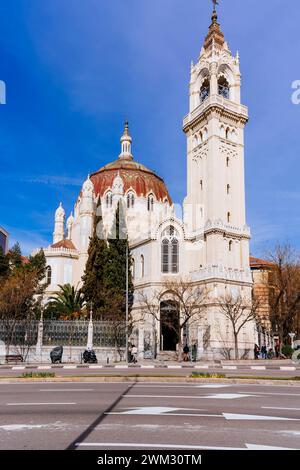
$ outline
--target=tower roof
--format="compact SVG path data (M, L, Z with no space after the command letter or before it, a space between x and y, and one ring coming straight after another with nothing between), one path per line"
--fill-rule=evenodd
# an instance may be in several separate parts
M205 39L204 45L204 49L209 52L214 47L218 49L222 49L224 47L225 43L225 39L224 35L221 30L220 25L218 22L218 17L216 9L216 6L217 2L214 2L214 8L212 16L212 22L209 28L209 31Z

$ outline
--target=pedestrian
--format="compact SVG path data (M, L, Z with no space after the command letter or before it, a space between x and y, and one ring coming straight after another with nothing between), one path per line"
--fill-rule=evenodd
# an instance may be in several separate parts
M259 358L259 354L260 350L259 346L256 344L255 343L254 352L254 356L256 360Z
M278 341L275 346L275 354L276 358L279 358L280 356L280 346Z
M137 355L138 351L136 346L133 343L131 347L131 351L132 361L130 362L137 363Z
M183 361L186 362L189 360L189 348L187 344L186 344L183 349Z
M267 359L267 350L266 345L263 345L261 348L261 353L262 359Z

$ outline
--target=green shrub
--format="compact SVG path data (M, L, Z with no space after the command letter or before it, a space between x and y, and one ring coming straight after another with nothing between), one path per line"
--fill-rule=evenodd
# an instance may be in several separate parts
M34 372L29 372L27 373L23 373L21 377L22 378L51 378L55 377L55 373L43 372L38 372L40 373Z
M285 344L282 348L282 354L288 358L291 358L293 354L294 350L289 344Z

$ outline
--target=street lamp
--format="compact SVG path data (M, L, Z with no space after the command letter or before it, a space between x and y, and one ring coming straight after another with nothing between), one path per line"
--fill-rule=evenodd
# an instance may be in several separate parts
M125 352L125 358L127 363L128 361L128 302L129 304L128 299L128 286L129 282L128 277L128 267L129 263L128 256L129 258L128 247L128 242L127 240L126 247L126 309L125 328L126 341Z

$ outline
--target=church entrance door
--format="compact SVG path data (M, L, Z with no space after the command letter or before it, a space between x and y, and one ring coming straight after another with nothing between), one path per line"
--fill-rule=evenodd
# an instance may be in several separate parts
M161 351L176 351L176 346L179 340L179 307L177 302L169 300L161 302L160 307L160 317L161 339Z

